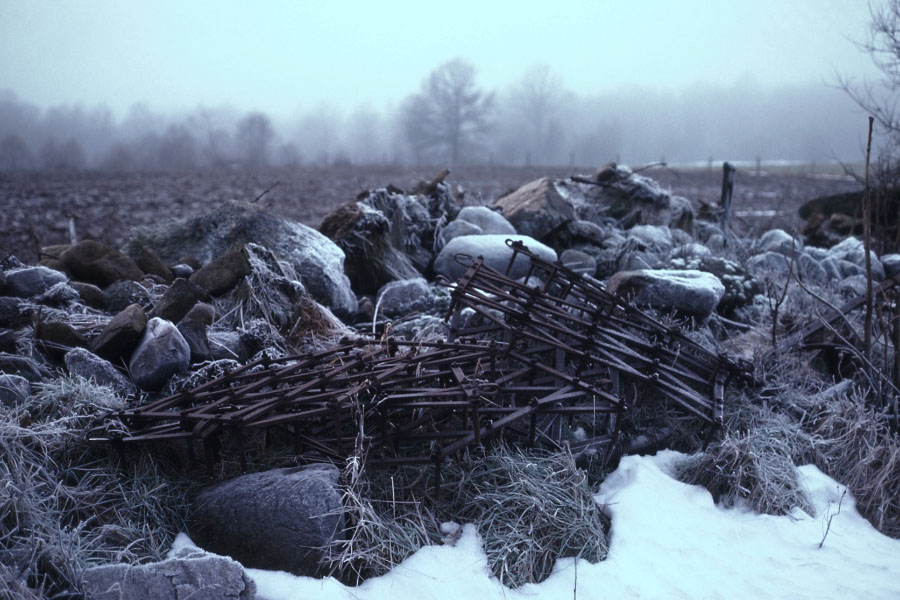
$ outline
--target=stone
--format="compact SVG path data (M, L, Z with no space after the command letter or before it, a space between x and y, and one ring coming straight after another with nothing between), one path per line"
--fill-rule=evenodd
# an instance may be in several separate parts
M427 281L423 277L405 280L395 281L386 284L379 292L376 306L380 313L388 318L395 318L405 316L415 312L428 312L434 308L434 295Z
M636 249L659 253L665 253L671 250L674 246L673 236L671 231L668 226L648 225L637 225L628 230L626 239L636 240Z
M10 407L14 407L22 403L31 394L31 387L29 381L24 377L17 375L2 373L0 376L0 405Z
M130 305L137 304L146 309L151 303L150 295L146 288L136 281L126 280L122 280L109 285L103 291L104 304L108 312L117 313L123 310Z
M503 215L519 234L540 240L551 234L555 230L576 218L575 212L570 202L560 192L556 182L548 177L544 177L526 184L513 192L496 200L493 205L503 210Z
M783 254L778 252L767 251L751 257L747 260L747 269L751 274L760 279L764 279L785 278L790 270L790 259Z
M597 269L597 261L590 255L582 251L575 249L567 249L561 253L559 260L565 266L573 271L594 277Z
M601 223L613 218L623 229L629 229L637 225L659 225L682 230L692 235L694 228L694 211L689 200L666 191L656 182L648 177L635 173L623 165L610 164L597 172L593 177L594 183L579 182L571 179L557 183L557 189L571 204L578 219Z
M394 245L395 240L401 246L405 245L405 240L394 232L394 226L386 215L366 203L357 201L341 206L326 217L320 226L321 231L336 243L346 255L345 270L355 292L366 295L375 295L387 282L420 277L421 274L409 256L401 249Z
M717 277L709 273L696 270L642 270L617 273L611 277L606 287L608 292L632 299L637 305L648 306L664 312L673 312L703 320L709 317L725 294L725 287Z
M190 347L175 325L168 321L158 318L153 318L148 321L141 341L129 360L129 371L135 384L145 391L155 391L161 389L173 375L187 370L190 364Z
M826 284L829 279L828 273L821 263L805 253L796 257L800 275L806 281L810 281L821 286Z
M515 228L503 215L496 211L484 206L466 206L461 209L457 216L456 221L464 221L475 225L480 228L482 234L495 234L514 235L518 234Z
M356 299L344 270L344 253L336 244L314 229L279 217L257 205L245 202L229 201L207 214L164 222L155 225L131 230L125 251L136 256L144 245L153 248L163 261L175 264L185 255L192 255L205 264L226 253L233 245L255 242L265 245L278 258L291 266L301 282L314 298L340 315L352 314L356 307Z
M160 277L167 282L171 282L175 278L170 268L162 261L157 253L151 247L143 246L137 254L135 261L139 268L146 274L152 274Z
M4 353L0 353L0 373L18 375L33 383L42 381L51 377L50 373L42 366L34 360L28 357Z
M83 240L61 253L59 258L69 269L77 279L97 285L102 288L120 280L139 280L145 275L134 260L115 249L93 240Z
M243 343L241 335L235 331L207 331L207 338L209 343L209 347L213 360L236 360L242 363L248 360L250 355Z
M216 316L215 308L211 305L203 302L197 302L187 313L183 318L184 321L196 321L208 326L212 324L215 320Z
M89 349L94 353L101 357L114 362L129 358L140 341L147 323L147 318L142 307L136 304L132 304L113 317L96 338L92 339Z
M79 376L93 381L99 385L111 387L120 395L127 396L135 393L135 388L131 381L108 361L83 348L74 348L65 354L64 361L67 370L70 374Z
M847 261L861 268L863 273L865 268L865 249L864 242L854 237L849 237L829 249L829 254L834 257ZM874 250L870 250L870 258L873 280L880 281L884 279L885 274L884 269Z
M256 596L256 583L246 574L241 564L226 556L219 556L193 547L183 547L171 553L171 557L159 562L144 564L109 564L85 568L82 574L82 588L86 600L254 600Z
M466 235L480 235L484 233L479 226L467 221L457 219L451 222L441 229L439 236L439 249L446 245L452 239Z
M771 251L779 253L789 257L793 254L796 256L803 250L803 245L801 241L781 229L773 229L764 233L760 238L756 245L757 250L759 253Z
M5 327L15 329L26 325L31 322L33 315L33 310L23 299L6 296L0 296L0 327Z
M0 328L0 352L15 354L17 350L16 345L16 338L14 330Z
M867 290L867 280L865 274L860 274L848 277L842 280L837 287L837 291L846 298L853 298L863 296Z
M251 267L246 257L239 248L235 248L218 257L191 275L190 282L206 291L209 295L218 296L230 290L244 277L251 273Z
M7 279L4 292L11 296L23 298L30 298L46 291L57 284L66 282L68 278L61 272L42 266L27 267L6 272Z
M98 287L92 284L75 281L70 281L69 286L77 292L82 303L92 308L99 309L104 309L106 305L102 290Z
M189 347L190 351L190 360L191 364L212 360L213 355L211 350L207 333L207 325L199 321L188 319L184 319L176 325Z
M342 532L344 525L342 494L339 484L340 471L331 464L315 464L301 467L276 469L240 476L212 488L200 492L192 506L189 534L199 545L214 552L232 557L248 567L286 571L300 575L318 574L318 565L324 551Z
M88 340L68 323L60 322L46 322L40 321L35 325L34 336L39 346L46 355L56 360L60 360L72 347L84 347L88 345Z
M149 315L151 318L158 317L176 323L186 316L191 309L204 294L204 290L193 282L182 278L176 278L162 296L155 304Z
M5 271L1 270L0 271L0 293L2 293L6 284L7 279L6 276Z
M44 292L34 297L36 302L47 306L66 307L80 300L80 296L78 292L67 283L60 282L54 285Z
M193 267L184 263L180 263L175 265L171 268L173 276L177 278L189 278L195 271Z
M885 254L880 257L880 261L884 269L886 278L893 278L899 274L900 274L900 254Z
M435 260L434 271L453 281L459 278L467 268L456 261L456 254L468 255L473 259L483 255L485 264L504 274L514 251L505 243L509 239L522 242L529 250L544 260L554 263L558 257L554 250L530 237L522 235L513 236L494 234L492 235L479 235L458 237L450 241L441 251ZM516 260L508 277L517 279L525 275L529 267L529 259L521 254Z

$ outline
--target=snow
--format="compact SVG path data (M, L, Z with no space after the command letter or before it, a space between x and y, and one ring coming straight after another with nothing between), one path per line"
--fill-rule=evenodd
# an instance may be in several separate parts
M758 515L741 508L724 509L715 505L706 489L681 483L672 477L673 467L684 455L665 450L654 457L624 456L618 469L604 481L596 498L613 516L609 558L597 564L567 559L559 562L547 581L513 590L503 587L490 573L475 526L466 523L454 545L424 547L384 576L369 580L357 588L345 587L332 578L318 579L247 568L248 575L256 581L258 598L272 600L396 599L401 600L457 599L461 598L550 600L618 598L673 599L807 598L821 600L863 597L869 600L900 598L900 542L881 535L857 513L853 499L844 487L809 465L797 469L817 514L814 518L798 510L787 516ZM192 543L183 534L175 541L178 548Z

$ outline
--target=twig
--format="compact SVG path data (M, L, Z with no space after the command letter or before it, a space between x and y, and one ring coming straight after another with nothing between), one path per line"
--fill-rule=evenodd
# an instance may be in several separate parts
M252 202L252 203L256 203L257 202L270 191L282 183L279 181L277 181L271 185L267 188L255 198Z
M865 263L866 275L866 300L864 330L864 353L867 363L867 368L871 369L872 343L872 328L873 306L871 254L871 204L869 178L869 169L874 117L868 116L868 137L866 153L865 176L865 190L863 210Z
M847 492L845 488L842 492L840 499L838 503L838 508L837 512L832 514L830 512L827 521L826 530L821 541L817 546L821 549L830 530L831 524L834 517L840 514L842 502Z

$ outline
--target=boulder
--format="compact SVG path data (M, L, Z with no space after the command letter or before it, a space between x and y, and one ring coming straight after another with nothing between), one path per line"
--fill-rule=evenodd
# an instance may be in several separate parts
M82 589L86 600L227 600L253 600L256 596L256 586L253 580L247 576L241 564L228 557L215 555L196 548L186 547L175 550L167 560L145 564L110 564L86 568L82 573Z
M150 296L146 288L136 281L126 280L122 280L111 284L104 289L102 293L106 310L111 313L117 313L123 310L130 305L137 304L144 308L150 307L151 301Z
M28 357L4 353L0 353L0 373L18 375L33 383L43 381L51 377L50 372L34 360Z
M439 236L439 245L438 250L444 246L452 239L466 235L480 235L484 233L482 229L477 225L466 221L457 219L451 222L441 229Z
M12 374L0 373L0 405L9 407L13 407L22 403L31 394L31 389L29 381L25 378L21 376Z
M455 221L460 221L467 222L476 226L480 229L482 234L493 234L516 235L517 232L514 226L498 212L487 207L483 206L466 206L460 210Z
M92 284L75 281L70 281L68 285L79 294L80 301L87 306L97 309L104 309L106 305L102 290L98 287Z
M391 222L382 212L362 202L357 201L341 206L326 217L320 226L320 230L337 244L346 255L346 272L356 293L374 295L382 286L391 281L415 278L422 275L408 256L393 244L393 230Z
M184 321L196 321L208 326L214 322L216 317L216 312L213 306L204 302L197 302L187 313L183 318Z
M620 227L627 229L639 224L668 226L672 229L681 229L692 235L694 228L694 212L690 201L663 189L651 178L636 174L625 166L612 164L598 170L590 182L571 180L561 182L559 186L560 193L569 198L579 219L598 222L611 218L615 219Z
M45 292L58 283L65 283L68 279L64 273L42 266L34 266L17 269L6 272L6 285L3 292L13 297L29 298Z
M790 259L780 252L767 251L751 257L747 260L747 269L751 274L760 279L767 279L782 278L786 277L790 269Z
M110 361L117 361L121 358L129 358L140 341L147 323L147 318L143 309L138 304L132 304L116 315L104 328L97 337L92 340L89 349L94 353Z
M66 249L59 257L76 279L97 285L102 288L120 280L139 280L145 275L133 259L115 249L93 240L84 240Z
M74 348L65 354L64 361L67 370L70 374L79 376L93 381L99 385L111 387L120 395L125 396L135 393L134 386L129 379L118 370L108 361L83 348Z
M477 235L454 238L443 248L435 260L434 271L445 276L452 281L460 277L467 267L456 262L456 254L466 255L474 259L483 255L485 264L504 274L514 252L505 242L509 239L522 242L531 251L544 260L554 263L558 257L554 250L530 237L522 235L513 236L497 234L492 235ZM524 276L528 270L529 264L527 257L520 255L513 265L508 277L516 279Z
M865 268L865 246L863 241L853 237L849 237L829 249L829 254L833 257L847 261L861 268L863 273ZM884 279L885 274L884 269L873 249L869 251L873 280L880 281Z
M240 333L236 331L207 331L208 346L211 354L212 360L235 360L241 363L245 362L250 358L251 354L245 347Z
M177 328L189 346L190 352L190 360L191 364L212 360L213 354L211 350L207 333L207 325L199 321L189 319L185 319L177 324Z
M187 370L190 363L190 347L176 327L171 322L158 318L152 318L148 322L142 339L129 360L129 371L135 384L145 391L154 391L162 388L174 374Z
M797 255L802 251L803 247L801 240L797 239L781 229L773 229L764 233L760 238L756 245L757 251L761 253L770 251L780 253L790 257L792 254Z
M286 571L302 575L315 575L324 551L342 532L344 525L342 494L339 484L340 471L330 464L318 464L299 467L277 469L241 476L201 492L192 506L189 533L203 548L232 557L248 567Z
M426 312L432 310L435 304L433 291L424 278L415 278L406 280L394 281L387 284L379 291L378 300L376 304L381 314L389 318L402 317L414 312Z
M630 239L636 242L635 247L640 250L648 251L656 253L665 253L670 251L674 246L673 236L671 231L668 226L650 225L636 225L628 231L626 239Z
M37 303L49 306L66 307L80 300L80 293L67 283L60 282L54 285L50 288L42 293L33 298Z
M557 182L547 177L544 177L524 185L513 192L496 200L493 205L503 210L503 215L518 233L540 241L559 228L576 218L575 212L572 205L560 191Z
M217 296L223 294L231 289L244 277L251 273L251 267L246 257L239 247L232 249L213 260L190 276L190 282L206 291L210 295Z
M193 282L182 278L177 278L155 304L149 315L151 318L158 317L173 322L178 322L185 316L204 294L204 290Z
M138 266L144 273L155 275L162 278L165 282L171 282L174 278L172 271L161 259L157 253L151 247L145 246L140 249L137 255L135 261Z
M244 202L228 201L209 214L165 222L132 230L124 249L130 254L137 255L143 246L152 247L164 261L176 264L181 256L192 255L205 264L226 253L233 245L255 242L265 245L281 260L290 265L307 290L315 299L340 315L352 314L356 307L356 299L344 270L344 253L336 244L312 228L279 217L257 205Z
M899 274L900 274L900 254L885 254L880 257L880 261L884 269L886 278L892 278Z
M62 322L48 322L40 321L35 325L34 336L39 346L49 357L59 361L71 348L88 346L88 340L68 323Z
M725 294L725 288L720 280L712 274L695 270L642 270L617 273L611 277L606 287L607 291L633 300L638 305L648 306L664 312L673 312L703 320L709 317Z

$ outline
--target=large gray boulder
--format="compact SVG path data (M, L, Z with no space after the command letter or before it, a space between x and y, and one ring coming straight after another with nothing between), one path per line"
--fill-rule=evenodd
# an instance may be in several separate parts
M201 546L217 553L230 556L248 567L281 570L303 575L316 574L324 550L338 538L344 528L344 519L338 469L332 465L321 464L279 469L241 476L201 492L194 503L189 531L192 538Z
M91 380L100 385L111 387L121 395L126 396L135 392L134 386L129 379L119 371L108 361L83 348L74 348L65 354L64 362L69 373Z
M229 557L212 554L199 549L185 547L174 552L171 558L158 562L140 565L110 564L85 569L82 575L82 589L87 600L253 600L256 596L256 584L249 578L240 564Z
M611 277L606 288L608 292L632 299L637 304L651 307L664 312L674 312L703 320L710 316L724 295L725 287L715 275L697 270L644 270L620 272Z
M865 247L864 242L853 237L849 237L841 242L833 246L829 250L829 254L833 257L850 262L860 268L861 272L865 273ZM873 250L870 250L870 257L873 280L880 281L884 279L885 275L884 268Z
M190 346L172 322L157 318L152 318L147 323L142 340L133 354L129 363L129 371L134 382L143 390L154 391L159 389L175 374L187 370L190 363Z
M391 318L402 317L414 312L425 312L434 309L436 294L424 278L416 278L391 282L385 285L379 292L376 306L385 317Z
M253 204L230 200L208 214L165 222L132 230L124 249L129 255L138 256L144 245L153 248L162 260L174 265L181 257L192 256L204 265L223 255L235 244L259 243L272 251L278 258L291 266L299 279L314 299L333 310L339 316L353 314L357 305L356 298L344 273L344 252L333 242L317 231L305 225L281 218Z
M483 255L485 264L504 274L513 254L512 249L506 244L506 240L520 241L531 251L546 261L553 262L557 260L556 251L528 236L520 235L494 235L473 235L454 238L441 250L434 262L434 271L452 280L458 279L468 267L456 261L456 255L466 255L475 258ZM509 274L509 278L516 279L525 276L529 267L529 259L521 254L515 262Z
M58 283L65 283L68 279L64 273L42 266L34 266L8 271L6 275L7 280L4 293L8 295L23 298L28 298L45 292Z
M464 221L475 225L480 228L482 234L494 234L515 235L517 232L514 226L498 212L487 207L483 206L468 206L461 209L456 218L457 221Z
M557 181L544 177L526 184L513 192L496 200L493 206L501 208L504 216L519 233L538 239L543 239L565 224L575 219L575 212L567 197L560 193Z
M452 239L466 235L481 235L485 232L477 225L464 220L456 219L448 224L440 230L437 249L438 251Z

